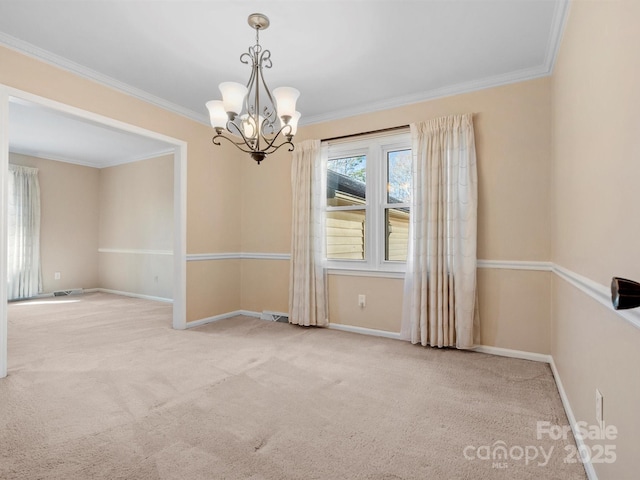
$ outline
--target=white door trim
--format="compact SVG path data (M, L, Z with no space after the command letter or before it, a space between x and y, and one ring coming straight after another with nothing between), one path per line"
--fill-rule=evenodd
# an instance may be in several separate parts
M2 208L0 226L0 255L5 259L7 254L7 215L6 200L8 179L9 121L9 103L11 98L20 99L113 128L168 143L174 147L174 243L173 247L174 269L173 291L174 295L172 327L176 329L184 329L186 325L186 209L187 165L187 142L117 120L4 85L0 84L0 190ZM6 377L7 372L7 281L6 262L2 260L0 271L0 378Z
M7 351L8 347L7 336L8 332L7 323L7 268L6 264L7 254L7 218L8 174L8 152L9 148L8 127L8 122L9 94L7 89L0 85L0 200L1 210L0 215L1 219L0 224L0 253L1 263L0 274L0 378L6 377L7 373Z

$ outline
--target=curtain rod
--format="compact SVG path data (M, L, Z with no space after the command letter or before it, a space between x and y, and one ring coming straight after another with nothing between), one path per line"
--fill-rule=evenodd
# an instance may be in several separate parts
M352 134L334 137L322 139L321 141L324 142L332 141L361 136L380 133L384 133L399 130L406 129L411 126L407 124L408 125L403 125L399 126L380 129L363 132Z

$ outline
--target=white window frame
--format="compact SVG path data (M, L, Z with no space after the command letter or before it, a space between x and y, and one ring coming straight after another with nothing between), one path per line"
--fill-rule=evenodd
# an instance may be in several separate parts
M385 260L385 241L386 229L384 223L386 208L410 207L410 203L398 203L388 204L387 199L387 153L393 151L411 149L411 136L408 132L370 136L353 140L342 140L328 143L328 160L357 156L366 155L366 205L332 207L325 204L325 212L332 211L365 210L365 260L343 259L326 259L326 265L329 270L340 271L350 271L402 273L406 271L406 262L392 261Z

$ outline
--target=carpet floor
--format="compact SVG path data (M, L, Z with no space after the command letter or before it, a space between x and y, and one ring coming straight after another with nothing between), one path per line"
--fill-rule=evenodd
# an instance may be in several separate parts
M572 436L555 440L537 434L537 422L568 425L550 369L546 364L469 352L425 348L394 340L238 317L183 331L171 330L171 305L98 293L9 304L9 376L0 381L0 479L387 479L586 479L582 465L564 462L575 443Z

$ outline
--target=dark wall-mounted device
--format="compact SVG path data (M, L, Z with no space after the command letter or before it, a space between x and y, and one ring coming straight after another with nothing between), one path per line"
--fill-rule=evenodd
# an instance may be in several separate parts
M640 306L640 283L630 280L617 277L613 277L611 285L611 295L613 307L616 310L635 308Z

